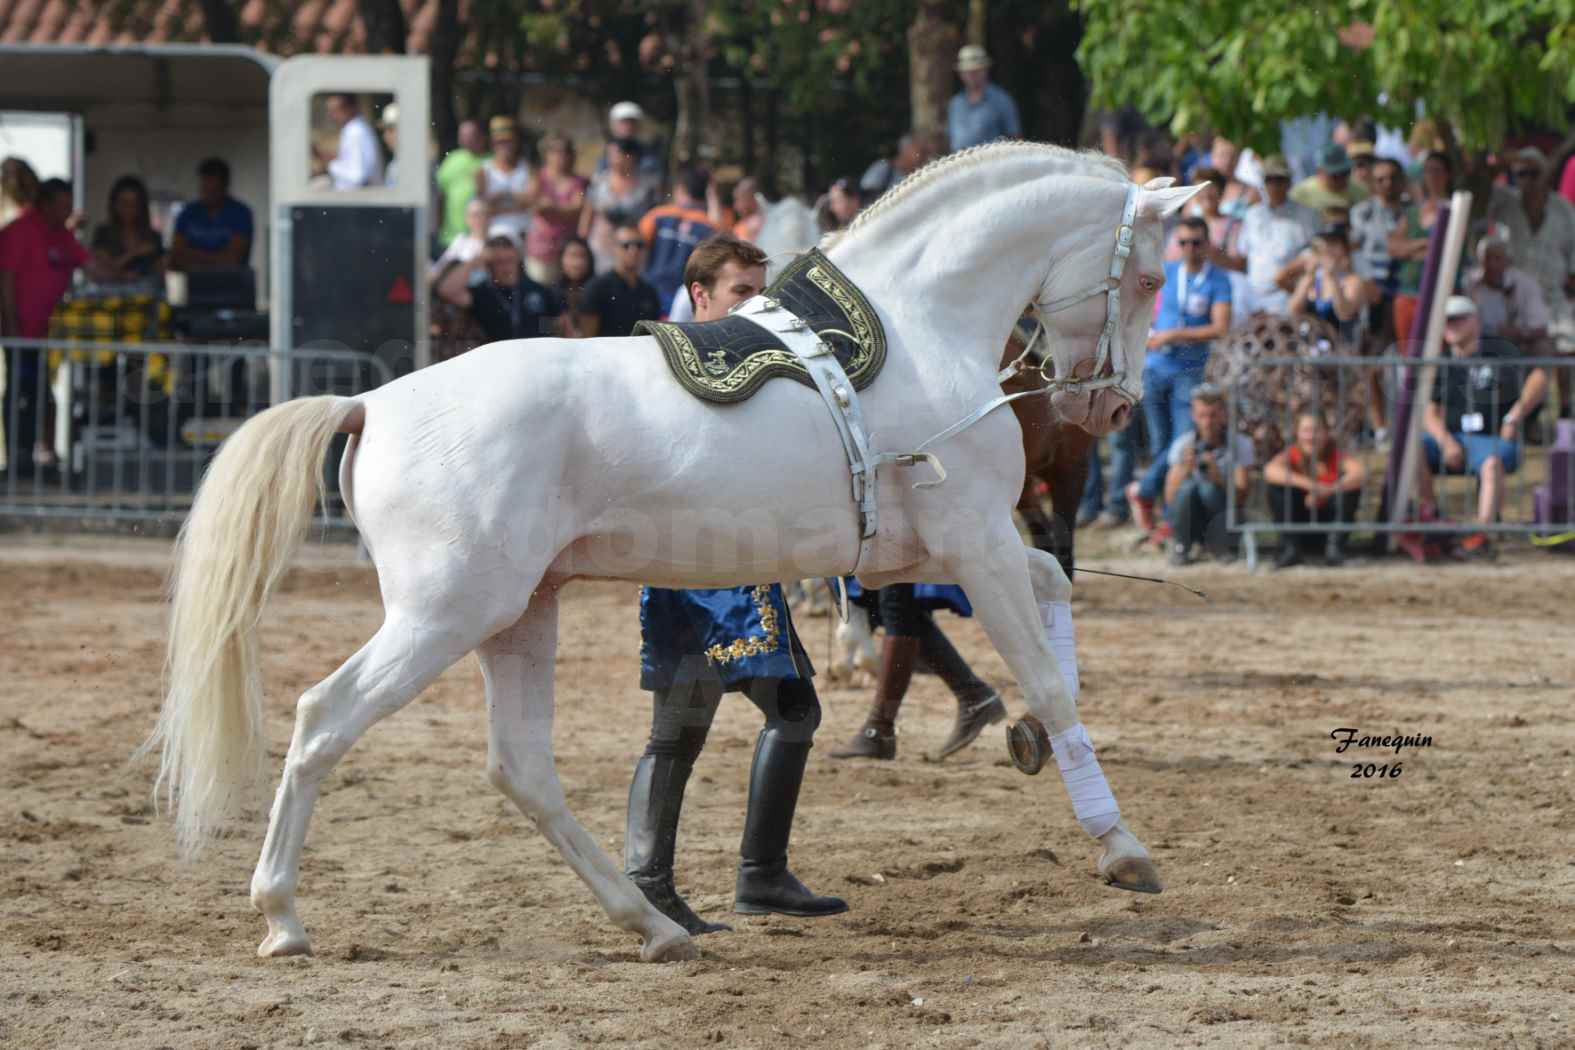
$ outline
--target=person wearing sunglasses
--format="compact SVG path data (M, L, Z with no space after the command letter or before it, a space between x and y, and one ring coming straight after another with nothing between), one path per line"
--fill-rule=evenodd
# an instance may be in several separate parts
M1232 293L1227 274L1208 260L1208 225L1204 219L1190 215L1181 221L1175 241L1183 257L1164 263L1166 282L1159 294L1143 375L1143 414L1154 461L1143 477L1127 488L1135 522L1149 532L1155 525L1154 508L1166 480L1165 451L1192 427L1192 397L1194 388L1202 383L1212 340L1223 338L1229 330L1232 311Z
M631 335L638 321L660 319L663 307L660 293L642 274L646 243L638 228L625 223L615 228L613 269L595 277L586 287L578 310L576 329L584 337L608 336L623 337Z
M1538 149L1529 147L1510 154L1508 161L1515 188L1495 187L1489 209L1489 219L1507 230L1513 259L1534 278L1548 307L1550 336L1554 353L1575 355L1575 206L1551 190L1547 157ZM1561 388L1557 396L1562 415L1571 413L1571 369L1558 369Z

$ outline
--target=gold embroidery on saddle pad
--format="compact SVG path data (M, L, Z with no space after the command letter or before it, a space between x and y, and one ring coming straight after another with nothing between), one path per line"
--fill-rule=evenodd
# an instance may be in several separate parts
M727 645L715 644L708 648L705 655L712 664L725 664L752 656L768 654L777 651L780 633L776 610L771 600L771 585L761 584L751 589L751 597L760 619L763 635L755 638L737 638Z
M798 358L773 335L745 317L728 317L717 321L686 323L640 321L635 332L655 335L675 376L683 387L701 399L719 403L746 401L766 380L783 375L813 388L814 382ZM812 249L788 266L764 294L779 301L829 343L856 390L862 390L877 376L885 360L886 340L878 315L856 286L817 249Z

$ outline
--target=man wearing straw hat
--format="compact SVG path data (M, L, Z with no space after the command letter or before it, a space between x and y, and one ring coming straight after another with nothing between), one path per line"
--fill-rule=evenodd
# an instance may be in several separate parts
M955 67L964 89L953 97L948 108L948 124L950 147L953 152L1003 138L1021 138L1022 132L1018 111L1010 95L989 80L990 59L983 47L969 44L960 49Z

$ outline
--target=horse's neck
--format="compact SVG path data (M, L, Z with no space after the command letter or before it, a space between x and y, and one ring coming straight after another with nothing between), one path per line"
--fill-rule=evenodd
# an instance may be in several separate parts
M1000 352L1023 309L1038 296L1054 258L1059 266L1103 259L1072 292L1094 282L1108 262L1118 217L1125 186L1119 183L1077 175L1053 174L991 189L968 183L927 187L927 195L900 204L866 228L853 231L831 248L831 259L903 325L922 324L926 331L909 333L948 357L966 353L972 365L998 369Z

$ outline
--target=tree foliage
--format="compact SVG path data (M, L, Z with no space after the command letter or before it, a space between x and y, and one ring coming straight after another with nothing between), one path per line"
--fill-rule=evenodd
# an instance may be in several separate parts
M1199 0L1183 5L1160 0L1136 0L1130 4L1072 0L1086 23L1079 56L1092 83L1096 105L1134 105L1153 120L1168 120L1176 133L1209 127L1261 150L1276 147L1279 121L1322 112L1339 115L1368 114L1399 127L1411 123L1419 102L1430 115L1450 120L1463 146L1494 147L1521 122L1564 125L1575 83L1575 0L1330 0L1311 6L1295 0Z

